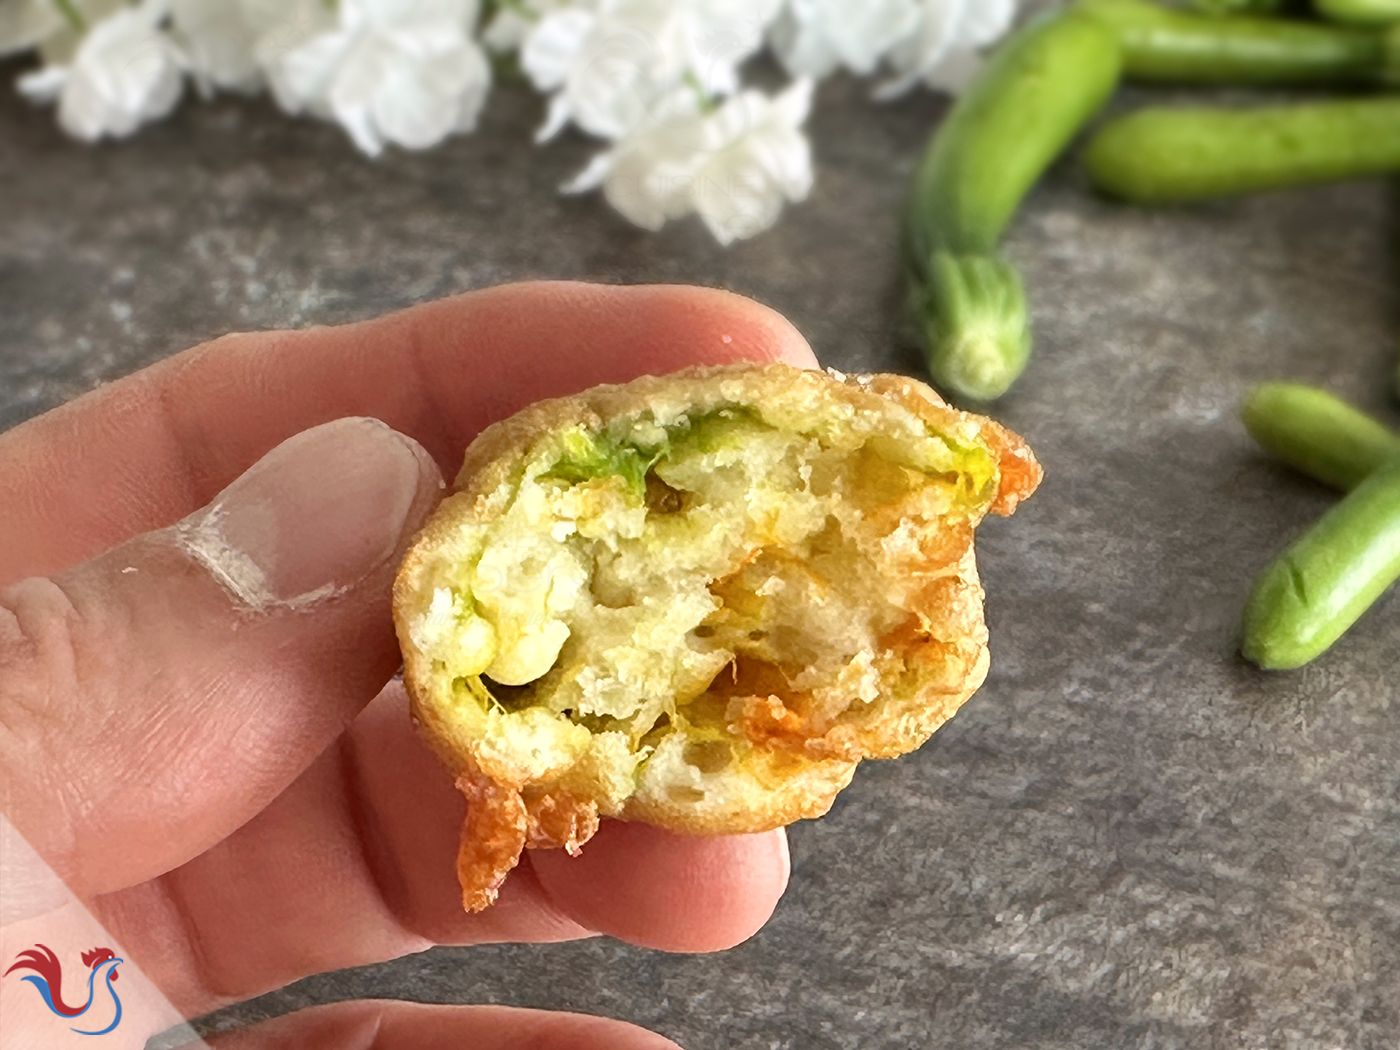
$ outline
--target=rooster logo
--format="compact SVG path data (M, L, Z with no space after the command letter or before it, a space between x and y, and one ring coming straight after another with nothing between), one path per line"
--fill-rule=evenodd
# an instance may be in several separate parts
M55 1015L70 1019L86 1015L93 1007L97 998L96 984L100 973L103 977L102 984L112 1001L115 1015L107 1027L91 1030L72 1028L77 1034L102 1035L111 1032L118 1026L122 1016L122 1005L113 984L118 978L117 966L125 961L109 948L97 948L81 954L82 963L89 968L87 980L87 1000L82 1006L69 1006L62 998L62 969L60 961L47 946L40 944L20 954L12 966L5 973L5 977L17 970L30 970L35 972L20 978L37 988L47 1006ZM106 1015L104 1011L94 1016Z

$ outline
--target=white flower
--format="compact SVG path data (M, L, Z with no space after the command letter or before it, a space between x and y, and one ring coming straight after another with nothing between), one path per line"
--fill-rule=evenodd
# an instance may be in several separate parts
M204 95L210 96L215 88L250 91L260 87L262 76L254 55L255 33L237 0L171 0L172 33L187 57L190 72Z
M126 0L68 0L67 13L53 0L0 0L0 57L19 52L53 41L55 37L68 39L59 41L59 55L44 55L51 64L66 64L75 50L79 33L125 4Z
M30 49L63 28L66 23L58 9L47 0L0 0L0 57Z
M89 141L130 135L143 123L165 116L177 105L183 88L183 55L159 26L166 14L163 3L147 2L136 8L123 8L94 25L78 47L70 64L49 66L20 78L19 89L35 102L59 102L58 123L72 136Z
M288 56L320 36L334 32L338 24L335 5L324 0L236 0L253 38L252 56L265 81L272 89L275 99L286 112L294 114L310 108L310 95L300 89L289 72ZM318 111L317 115L332 119L329 111Z
M519 50L534 27L544 16L569 5L571 0L508 0L499 6L481 35L481 42L489 50L500 54Z
M825 77L842 65L861 75L871 74L889 49L915 32L921 21L921 7L917 0L790 0L770 33L770 41L777 56L792 75Z
M334 4L324 0L172 0L172 34L187 56L190 71L203 94L209 96L217 89L253 92L265 85L264 67L274 67L293 49L336 27Z
M956 91L965 86L980 65L980 52L998 40L1010 29L1016 14L1016 0L922 0L922 18L918 29L890 51L889 60L898 75L877 91L877 98L891 98L903 93L920 81L932 86Z
M565 191L584 192L601 186L608 201L633 223L655 231L668 220L696 211L721 245L751 237L773 225L786 202L804 200L812 186L811 147L800 129L809 111L813 82L804 78L773 99L751 89L734 96L712 112L703 114L696 93L682 89L664 98L644 127L598 157Z
M486 57L470 35L477 15L475 0L340 0L338 23L328 31L310 34L275 54L267 36L260 38L256 49L280 105L290 113L306 112L339 121L362 151L376 156L388 141L412 150L430 147L452 133L473 130L492 78Z
M728 95L739 89L738 66L762 46L764 32L778 12L782 0L596 0L555 11L541 18L523 41L520 63L540 91L553 91L548 119L537 137L542 141L552 137L570 120L591 134L616 140L638 127L661 98L689 79L708 95Z

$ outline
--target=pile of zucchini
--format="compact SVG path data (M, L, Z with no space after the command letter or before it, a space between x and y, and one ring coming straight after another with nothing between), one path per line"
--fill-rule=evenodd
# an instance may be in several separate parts
M1400 0L1181 0L1183 7L1156 0L1074 0L1067 6L1029 21L997 50L936 132L918 168L904 236L910 299L933 379L944 391L966 400L991 401L1005 394L1027 366L1032 342L1026 290L1018 272L997 250L1002 234L1030 188L1108 102L1121 80L1174 85L1336 87L1351 89L1352 97L1233 109L1148 107L1105 122L1094 131L1083 157L1098 189L1137 204L1158 205L1400 171L1400 96L1373 89L1400 85ZM1264 573L1250 598L1245 617L1244 655L1266 669L1296 668L1325 652L1400 575L1400 437L1319 389L1271 383L1254 392L1244 409L1247 427L1263 447L1292 465L1347 493L1340 503Z

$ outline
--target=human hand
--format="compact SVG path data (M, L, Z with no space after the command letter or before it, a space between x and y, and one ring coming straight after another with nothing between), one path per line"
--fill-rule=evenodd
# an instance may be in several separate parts
M181 1011L192 1016L320 971L381 961L439 944L565 940L599 933L674 952L719 950L746 939L766 921L787 883L784 834L705 839L680 837L643 825L607 823L579 859L554 850L528 854L487 913L463 914L453 871L462 799L410 727L401 686L388 681L400 661L390 619L390 586L398 558L476 432L534 400L694 364L749 360L815 364L805 341L775 313L734 295L697 289L531 284L490 289L344 328L227 336L112 384L0 436L0 690L0 809ZM359 1003L306 1011L237 1037L229 1045L422 1047L522 1045L627 1048L671 1046L661 1038L617 1022L489 1008L437 1008Z

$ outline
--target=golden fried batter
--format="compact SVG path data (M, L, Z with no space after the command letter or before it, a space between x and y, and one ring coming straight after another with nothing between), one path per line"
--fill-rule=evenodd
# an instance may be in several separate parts
M454 490L409 551L395 585L395 616L416 723L455 776L468 805L458 866L467 910L486 908L524 848L564 848L576 854L605 816L644 820L678 832L754 833L825 813L863 758L897 756L919 747L984 680L989 659L972 533L986 513L1008 514L1040 483L1040 468L1022 441L990 420L952 410L923 384L898 376L851 377L771 365L697 369L541 403L485 431L470 447Z

